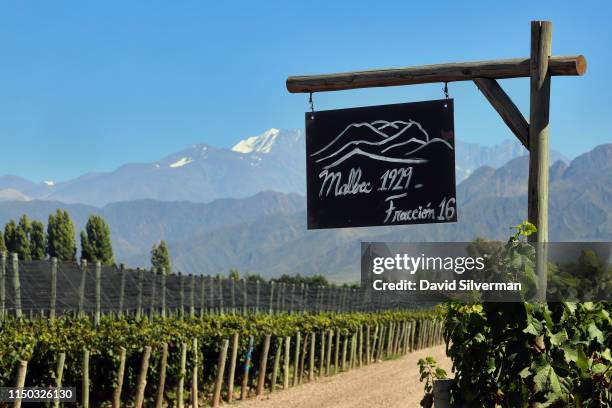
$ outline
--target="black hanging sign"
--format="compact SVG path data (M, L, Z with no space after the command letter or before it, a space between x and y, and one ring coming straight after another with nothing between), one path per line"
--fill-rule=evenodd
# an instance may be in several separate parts
M308 229L456 222L457 219L456 201L453 99L312 112L306 112L307 198Z

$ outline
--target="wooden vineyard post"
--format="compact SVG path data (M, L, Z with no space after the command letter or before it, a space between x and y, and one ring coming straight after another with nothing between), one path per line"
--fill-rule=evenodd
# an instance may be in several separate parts
M25 386L25 382L28 362L24 360L20 360L17 375L15 386L17 388L22 388ZM20 398L15 400L13 404L13 408L20 408L21 406L21 400Z
M327 347L326 356L326 363L325 374L328 376L332 375L331 374L331 356L333 340L334 332L333 330L329 330L328 335Z
M14 297L15 313L18 318L22 317L21 291L20 279L19 272L19 262L17 253L12 253L12 258L13 280L12 278Z
M537 231L530 236L531 241L536 243L536 272L538 276L538 301L544 301L546 297L547 269L548 215L549 142L549 128L550 86L551 78L549 66L549 59L551 55L552 33L552 23L547 21L531 21L530 88L529 165L528 200L528 220L537 227Z
M237 360L237 356L239 344L239 333L237 332L232 335L232 346L230 362L230 367L228 375L227 394L226 399L228 403L231 403L233 399L234 387L234 382Z
M161 271L161 315L164 319L165 318L167 313L166 308L167 310L166 301L166 273L165 268L162 267L160 273Z
M242 296L243 302L242 313L245 317L246 316L248 311L248 283L244 277L240 280L242 281L243 293L243 298Z
M113 402L112 404L113 408L119 408L121 405L121 396L124 378L125 367L126 361L126 350L124 347L120 347L120 362L119 367L117 371L117 384L113 393Z
M59 353L58 358L55 376L55 385L58 389L62 387L63 374L66 354L63 352ZM58 399L54 399L53 407L58 408L59 406L59 397Z
M156 291L157 287L157 277L156 268L152 267L150 272L151 276L151 288L150 292L149 315L152 319L157 313L156 307L157 305L157 295Z
M335 338L334 357L334 369L333 373L334 375L338 373L339 371L339 361L340 341L340 333L338 330L335 334Z
M137 408L141 408L144 400L144 393L146 385L146 379L149 365L149 361L151 352L151 346L146 346L142 357L140 369L138 376L137 383L137 392L134 406Z
M229 339L224 339L222 343L221 349L218 360L217 367L217 373L214 388L212 406L215 408L219 407L221 396L226 359L229 345Z
M83 349L82 356L82 379L81 402L81 406L84 408L89 408L89 390L90 386L89 377L89 363L90 351L87 349Z
M358 359L357 357L358 366L362 366L363 364L362 358L363 352L363 340L364 334L363 329L363 325L360 324L359 328L358 337Z
M192 362L193 360L192 375L191 399L192 407L199 407L198 398L198 343L197 338L193 338L193 355Z
M253 336L249 336L249 342L248 349L246 355L244 367L243 376L241 387L241 400L245 400L248 396L248 388L249 374L250 370L254 339Z
M284 352L284 358L283 381L283 389L289 389L290 365L290 347L291 337L287 336L285 337Z
M282 350L283 338L279 336L276 340L276 348L273 366L273 370L271 379L270 392L271 393L275 391L278 375Z
M230 283L230 293L231 305L230 312L231 314L235 314L236 307L235 292L235 279L234 279L230 277L229 281Z
M82 258L81 265L81 277L79 289L79 303L78 314L80 318L84 312L85 290L86 282L87 264L87 260Z
M141 268L137 268L137 275L138 279L137 288L137 302L136 315L136 319L139 320L141 319L143 310L142 311L143 305L143 271Z
M163 408L165 386L166 372L167 361L168 355L168 344L164 342L162 345L162 354L160 363L158 384L155 403L155 408Z
M176 397L177 401L176 404L177 408L184 408L184 384L186 373L186 360L187 346L185 343L181 343L180 367L178 384L177 385Z
M94 323L95 327L99 327L101 314L101 274L102 269L100 261L96 261L95 268L95 306Z
M51 260L51 284L50 313L49 317L53 320L56 316L57 289L57 283L58 261L54 256ZM0 291L4 290L3 289L3 283L0 283L1 286ZM0 312L0 320L2 316L2 309ZM3 274L3 271L0 271L0 274ZM0 279L3 280L3 275ZM3 310L3 302L2 303L2 308Z
M179 315L182 320L184 317L184 275L179 271L177 275L178 275L179 283Z
M366 329L365 348L365 354L366 352L365 359L365 364L368 365L371 363L370 344L370 326L366 324Z
M255 313L258 314L259 314L260 310L260 280L257 280L256 283L256 294Z
M218 282L218 287L219 307L219 314L222 315L224 314L224 308L223 289L223 281L221 277L219 275Z
M377 341L379 329L379 325L378 323L375 327L373 336L372 340L371 353L369 357L370 361L370 363L375 363L376 361L376 357L375 357Z
M305 333L302 344L302 348L300 357L299 374L298 383L301 384L305 368L305 362L307 353L308 339L308 335L306 334Z
M256 396L262 396L264 392L265 386L265 382L267 367L267 363L270 344L271 334L265 334L264 341L262 353L260 357L258 378Z
M325 374L324 373L325 351L326 335L324 330L322 330L321 333L320 353L319 368L318 376L321 377Z
M120 283L119 304L119 315L120 317L123 313L125 294L125 273L126 273L124 264L121 264L119 270L120 268Z
M195 317L195 275L191 274L190 275L190 300L189 311L189 315L191 318Z
M297 386L299 382L299 369L300 353L301 337L301 333L298 331L296 335L296 341L294 355L294 359L293 382L293 386ZM292 287L293 289L293 284Z
M314 375L315 355L315 351L316 333L313 331L311 334L310 344L309 359L309 381L313 381L314 379Z
M347 366L346 368L347 360L347 353L348 341L348 337L349 336L345 335L343 341L342 361L342 371L347 371Z
M205 300L205 289L206 289L204 276L200 275L199 279L200 285L200 318L203 318L205 314L206 303Z

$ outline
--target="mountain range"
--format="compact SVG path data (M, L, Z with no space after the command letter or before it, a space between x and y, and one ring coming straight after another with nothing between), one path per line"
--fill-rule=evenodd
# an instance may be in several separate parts
M219 148L204 144L198 144L151 163L128 163L110 172L87 173L74 179L60 182L50 181L37 183L14 175L0 176L0 201L11 201L48 200L102 207L110 203L147 199L165 201L187 201L204 203L223 198L245 198L262 191L305 194L305 139L303 131L270 129L260 135L250 137L239 142L230 149ZM516 157L527 153L518 141L507 140L500 144L491 146L483 146L456 141L456 165L457 181L463 180L479 167L486 166L498 167ZM551 151L551 162L557 160L570 161L559 153ZM419 131L414 135L419 138Z
M224 273L231 267L272 276L284 273L325 274L338 281L357 281L359 274L359 246L361 241L455 241L470 240L478 236L503 239L510 235L509 227L526 219L528 158L520 155L499 166L487 165L473 169L457 188L458 223L448 224L308 231L306 227L305 200L302 194L260 190L245 198L221 198L207 203L143 199L108 203L101 206L79 203L64 203L47 199L26 201L12 200L0 202L0 224L26 213L32 218L43 220L57 208L67 208L79 230L90 214L100 214L109 222L117 261L134 266L148 265L150 247L161 238L168 241L176 270L204 274ZM550 239L560 241L583 240L612 240L612 144L599 146L567 163L561 160L555 161L550 169ZM235 154L248 162L259 154L262 163L270 160L282 134L279 130L275 137L273 132L267 132L265 137L247 139L234 146L234 150L216 149L226 155ZM198 161L193 156L179 153L157 163L169 166L179 162L173 169L187 168ZM510 156L515 155L514 143L509 142L485 149L494 149ZM13 178L13 189L24 194L31 194L29 183ZM457 154L477 155L477 149L467 145L457 146ZM304 145L296 131L294 143ZM304 185L303 177L298 184Z

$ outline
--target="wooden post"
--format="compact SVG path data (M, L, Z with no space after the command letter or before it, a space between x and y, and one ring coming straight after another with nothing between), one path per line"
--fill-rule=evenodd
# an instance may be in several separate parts
M376 362L376 351L379 328L380 324L377 324L374 330L373 338L372 343L371 355L369 356L370 362L371 363Z
M540 301L544 301L546 296L547 268L548 216L548 188L549 166L549 121L551 73L550 64L552 37L552 23L547 21L531 21L530 89L529 166L528 201L528 220L537 227L537 232L530 237L531 241L538 243L536 247L536 272L539 278L538 295Z
M22 388L25 386L25 382L28 362L23 360L20 360L15 387L18 388ZM21 399L16 399L13 404L13 408L20 408L21 406Z
M287 336L286 338L285 336L285 340L284 367L283 373L284 375L283 382L283 386L284 390L289 388L290 362L290 345L291 337Z
M121 316L123 313L125 294L125 265L121 263L120 268L120 283L119 304L119 315Z
M249 344L245 360L243 377L241 387L241 400L245 400L248 396L248 388L249 374L250 370L254 339L252 335L249 338Z
M370 326L366 324L365 343L365 365L369 365L371 360L370 357Z
M324 375L325 359L325 352L326 336L325 331L321 331L320 355L318 376L321 377Z
M294 359L293 382L293 386L297 386L299 382L299 369L300 353L301 337L301 333L298 331L296 335L296 342L294 350Z
M236 307L235 292L235 279L231 278L229 279L230 285L230 289L231 309L231 314L235 314Z
M149 308L149 315L152 319L156 314L156 309L157 299L156 286L157 286L156 282L157 278L156 268L152 267L150 272L151 274L151 292Z
M234 382L237 360L237 356L239 344L239 333L237 332L232 335L232 346L230 362L230 367L228 375L227 393L226 398L227 402L231 403L233 399L234 386Z
M63 374L66 354L64 352L60 352L58 356L56 371L55 385L58 389L62 387ZM60 403L59 398L55 399L54 400L53 407L58 408Z
M94 326L99 328L101 313L101 273L102 267L100 261L96 261L95 270L95 303Z
M255 313L258 314L260 310L260 282L258 279L256 282L256 298Z
M302 348L300 358L298 378L298 383L300 384L302 383L302 379L305 368L305 362L307 353L308 339L308 335L306 334L305 333L304 338L302 344Z
M89 361L90 353L88 349L83 349L82 360L82 377L81 406L84 408L89 408L89 389L90 385L89 378Z
M229 340L224 338L221 348L217 364L217 373L214 387L212 404L213 408L219 407L221 396L226 359L229 345Z
M184 318L184 300L185 302L184 295L184 276L179 270L178 274L179 284L179 315L181 319Z
M268 285L270 286L269 305L269 314L273 314L273 306L274 292L275 282L273 281Z
M19 262L17 253L12 253L12 261L13 277L12 281L13 285L14 299L15 313L18 318L22 317L21 291L19 271Z
M56 315L57 286L57 276L58 262L56 256L51 259L51 287L50 294L49 317L50 319L54 319ZM4 290L3 289L3 277L2 275L4 271L0 270L0 291ZM2 317L2 310L0 310L0 320ZM3 303L1 307L3 308Z
M197 338L193 338L193 359L192 376L191 397L191 401L192 407L199 407L198 398L198 343Z
M248 287L247 282L245 278L242 278L241 281L242 281L243 291L243 298L242 296L243 301L242 314L246 316L247 315L248 307Z
M340 340L340 332L338 331L335 335L334 359L334 372L332 373L337 374L339 371L339 360Z
M137 284L137 299L136 320L140 320L142 316L143 298L143 272L141 268L137 268L138 283Z
M205 303L205 288L206 290L204 276L200 275L199 279L200 283L200 317L203 318L205 313L206 304Z
M179 380L177 385L177 389L176 396L177 402L176 404L177 408L184 408L184 384L186 373L186 360L187 346L185 343L181 343L180 367L179 376Z
M159 374L159 378L156 396L155 404L155 408L163 408L166 372L168 353L168 344L164 342L162 345L162 355L160 363Z
M276 348L273 366L273 370L271 379L270 392L271 394L275 390L280 366L280 362L282 350L283 338L279 336L276 341Z
M190 299L189 314L191 318L195 317L195 275L191 274L190 275Z
M334 331L333 330L329 330L328 335L327 347L326 356L326 362L325 375L327 376L331 375L331 356L334 333Z
M166 316L166 285L166 273L165 268L162 267L160 273L161 271L161 315L164 319Z
M315 349L316 333L313 331L311 334L310 346L309 359L309 381L313 381L314 379L314 375L315 353Z
M270 334L266 334L264 338L264 342L261 356L260 357L258 378L257 385L257 396L262 396L264 392L265 386L265 381L267 366L267 362L270 344L270 338L271 338Z
M362 326L360 323L358 337L359 335L358 342L359 342L358 349L358 357L357 361L359 366L363 366L363 345L364 339L363 324Z
M146 378L148 370L151 351L151 346L145 346L144 353L142 357L140 369L138 376L137 383L137 391L135 401L135 408L141 408L144 400L144 393L146 385Z
M530 76L530 58L515 58L498 60L428 65L388 69L351 72L333 74L289 77L286 82L287 90L292 93L310 93L374 87L380 87L442 82L464 81L479 78L490 78L497 79L526 77ZM586 70L586 60L582 55L576 56L555 56L550 58L550 70L552 75L583 75Z
M2 252L0 255L0 320L4 319L6 311L6 290L5 286L6 268L6 252Z
M347 371L347 366L346 368L347 360L347 356L348 340L348 336L346 335L345 334L343 342L342 361L342 371Z
M113 405L112 403L113 408L120 408L121 404L121 397L122 389L124 378L125 367L126 361L126 350L124 347L120 347L120 362L119 367L117 373L117 385L113 393Z
M223 281L221 277L222 276L219 276L218 281L218 287L219 293L218 291L219 299L219 314L222 315L224 314L224 308L223 289Z

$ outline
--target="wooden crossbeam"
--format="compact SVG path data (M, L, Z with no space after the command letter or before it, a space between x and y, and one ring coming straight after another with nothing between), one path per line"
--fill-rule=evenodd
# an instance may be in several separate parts
M530 58L516 58L512 59L443 64L376 70L321 75L299 76L292 76L287 79L286 84L288 91L292 93L309 93L375 87L380 87L442 82L449 82L471 80L478 78L500 79L507 78L530 77ZM553 56L549 58L548 66L550 75L555 76L570 76L583 75L586 71L587 66L586 59L581 55L575 56Z
M506 124L524 146L529 150L529 126L527 121L517 107L495 79L485 78L475 78L473 81L493 107L499 114Z

